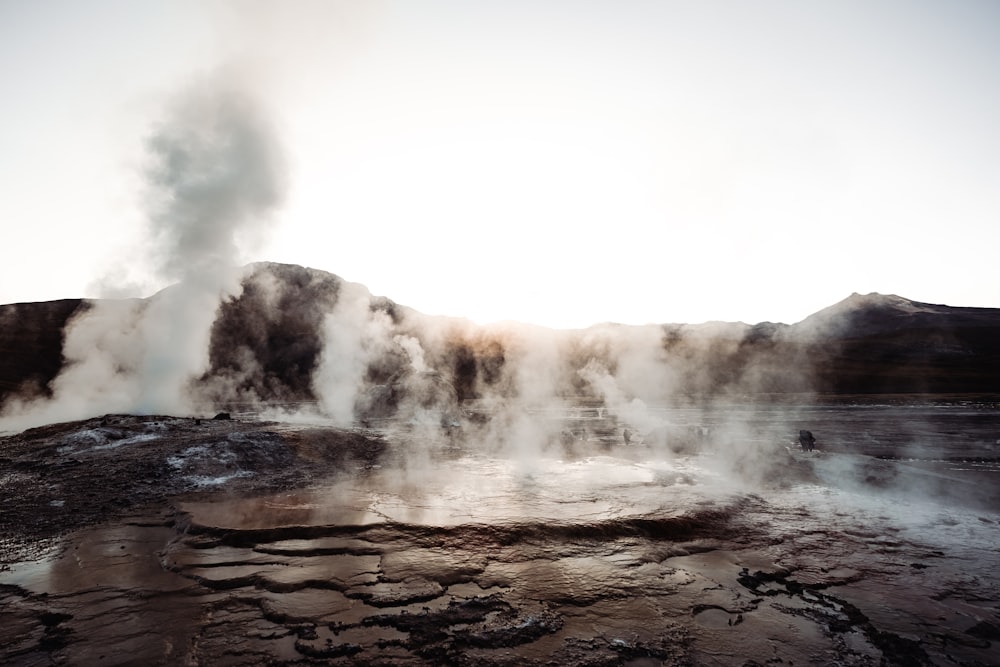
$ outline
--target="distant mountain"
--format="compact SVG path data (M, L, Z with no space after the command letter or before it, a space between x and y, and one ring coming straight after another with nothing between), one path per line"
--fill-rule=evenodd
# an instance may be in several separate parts
M1000 393L1000 309L954 307L916 302L894 295L855 294L794 324L766 323L722 323L631 326L606 324L571 332L510 324L482 327L462 319L426 316L324 271L283 264L263 263L247 266L240 296L222 301L213 326L209 348L210 369L201 380L216 404L239 398L275 402L314 399L313 378L324 353L328 316L342 303L344 291L363 296L365 305L390 340L419 342L424 384L462 399L520 391L510 370L516 361L548 374L548 381L564 393L588 394L596 385L583 371L592 360L618 381L624 393L652 398L759 395L798 392L847 393ZM0 402L12 396L45 396L63 364L62 346L67 324L102 303L86 299L0 305ZM366 357L365 379L389 405L417 364L397 346ZM138 301L140 308L159 296Z
M863 295L855 293L845 299L808 317L796 325L797 329L804 331L813 330L826 337L854 338L889 333L894 331L942 328L948 329L990 327L996 326L1000 309L963 307L957 307L917 302L895 295L885 295L874 293Z
M807 318L793 327L801 339L812 339L818 386L823 390L835 393L946 393L959 392L992 393L1000 392L1000 309L960 307L915 302L895 295L867 294L856 294Z

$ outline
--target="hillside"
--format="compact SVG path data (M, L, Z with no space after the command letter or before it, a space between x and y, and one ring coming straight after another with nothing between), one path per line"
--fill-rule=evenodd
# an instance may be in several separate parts
M957 307L916 302L894 295L854 295L811 316L795 326L804 333L815 332L817 343L814 352L818 386L824 391L835 393L994 393L1000 390L1000 309Z
M650 399L804 392L839 393L1000 393L1000 309L950 307L916 302L894 295L855 294L795 324L757 323L664 324L639 327L607 324L576 331L556 331L512 324L484 327L459 319L426 316L325 272L292 265L261 263L247 267L241 295L222 302L211 330L208 371L199 379L203 395L219 406L234 401L284 402L316 400L316 374L323 362L328 338L339 330L329 315L340 306L345 287L363 298L369 316L385 339L378 354L366 352L364 374L369 411L392 410L406 392L431 392L429 402L523 393L523 367L539 371L555 393L585 395L597 391L592 367L615 378L623 395ZM103 302L77 300L0 305L0 401L15 396L45 396L63 364L62 346L67 324ZM413 341L420 359L411 355L405 341ZM140 301L139 311L161 295Z
M87 308L81 299L66 299L57 301L37 303L20 303L0 306L0 402L6 396L16 393L28 396L44 393L48 384L58 373L62 363L61 353L63 330L68 320L76 313Z

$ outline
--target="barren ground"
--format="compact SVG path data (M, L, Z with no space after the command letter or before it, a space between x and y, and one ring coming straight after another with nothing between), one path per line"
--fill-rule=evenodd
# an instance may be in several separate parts
M400 471L400 441L372 430L345 430L254 421L111 416L82 422L49 426L0 440L0 565L0 663L17 665L56 664L695 665L988 665L1000 662L1000 517L989 502L966 505L880 493L870 496L823 482L833 465L853 460L848 453L781 459L780 473L751 487L728 484L707 458L695 454L665 459L642 444L583 443L570 455L522 463L455 446ZM896 475L896 462L866 458L870 484Z

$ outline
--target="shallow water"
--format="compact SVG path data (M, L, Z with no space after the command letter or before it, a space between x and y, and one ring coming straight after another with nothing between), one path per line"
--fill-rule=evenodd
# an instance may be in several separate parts
M365 526L384 523L444 527L480 524L607 521L655 513L671 515L710 496L719 496L718 475L699 467L695 460L638 461L603 455L568 461L545 458L527 462L478 456L464 456L408 468L382 468L358 477L340 478L299 491L252 499L217 499L180 505L198 519L203 517L213 525L236 529L259 529L290 524L308 526L320 525ZM254 511L247 512L248 501L253 503Z
M1000 505L995 503L997 413L991 407L822 405L724 411L658 408L657 418L704 445L698 453L676 453L650 434L638 433L627 446L622 437L623 422L588 407L548 416L570 433L534 457L477 447L476 436L421 444L407 425L388 425L398 453L381 464L313 480L305 489L249 496L178 496L171 505L77 533L47 560L24 563L0 574L9 662L255 664L313 660L333 664L510 664L701 665L760 664L995 664L1000 647ZM808 455L784 449L800 427L814 430L823 451ZM914 452L936 442L931 456L898 457L901 449Z

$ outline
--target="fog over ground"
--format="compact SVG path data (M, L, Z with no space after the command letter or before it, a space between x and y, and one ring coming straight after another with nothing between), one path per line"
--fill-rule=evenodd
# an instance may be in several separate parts
M872 463L857 456L863 453L931 459L968 454L935 423L941 416L913 410L860 426L834 405L826 413L816 402L817 371L839 343L820 334L837 328L853 311L839 306L795 326L696 325L600 326L574 332L513 324L489 327L463 320L428 316L369 293L365 287L319 271L289 265L251 264L190 288L181 283L147 300L104 300L81 309L65 330L64 367L47 394L33 384L5 402L0 428L7 431L113 413L209 417L222 410L242 418L267 419L300 426L384 431L399 445L395 463L409 481L442 474L449 456L461 451L515 462L527 474L543 465L621 450L631 457L665 461L704 455L720 492L771 484L782 475L799 429L816 429L821 448L852 455L820 462L826 482L865 491ZM167 312L187 322L187 328L167 336L151 327ZM986 456L980 425L969 424L974 456ZM916 477L903 485L914 490L940 486L940 480ZM166 373L149 360L172 359ZM202 298L187 303L171 299L192 293ZM197 305L210 313L187 313Z

